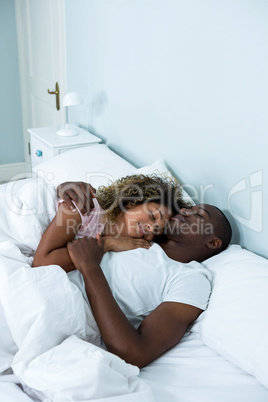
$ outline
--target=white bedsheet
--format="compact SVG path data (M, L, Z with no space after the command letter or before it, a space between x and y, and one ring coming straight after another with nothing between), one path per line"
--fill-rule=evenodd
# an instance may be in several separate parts
M237 367L203 344L196 334L192 333L187 333L181 341L181 342L165 354L141 370L140 376L151 388L157 402L264 402L268 401L268 390L263 387L254 377Z

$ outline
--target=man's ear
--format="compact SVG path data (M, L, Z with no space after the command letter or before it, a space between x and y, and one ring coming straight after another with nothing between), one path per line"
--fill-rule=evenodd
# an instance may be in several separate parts
M212 249L217 249L221 247L222 245L222 240L216 237L212 239L211 239L207 242L207 246Z

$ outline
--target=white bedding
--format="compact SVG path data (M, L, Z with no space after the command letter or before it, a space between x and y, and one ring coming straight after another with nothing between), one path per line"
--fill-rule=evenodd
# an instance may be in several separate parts
M0 371L2 375L0 383L0 391L2 381L6 380L19 382L30 397L40 400L63 401L97 400L118 401L153 401L154 399L148 386L138 378L139 371L137 367L131 366L116 356L98 347L98 334L90 309L81 292L69 279L68 275L59 266L50 266L31 269L31 253L35 248L46 225L46 221L38 218L46 215L44 208L48 207L53 217L54 191L47 192L46 200L42 197L40 215L28 213L29 205L34 206L37 212L40 194L43 194L45 183L36 185L36 180L27 180L16 183L17 189L16 205L25 212L15 219L18 211L3 203L7 195L7 188L1 187L0 198L2 206L2 220L8 218L9 225L1 225L1 238L9 239L0 243L0 305L1 327L0 358ZM12 367L15 377L4 372Z
M263 402L268 400L268 391L252 376L223 358L213 350L207 347L199 338L196 334L192 333L184 337L178 345L161 357L153 362L142 370L140 376L151 388L157 402L247 402Z
M94 185L98 185L98 177L107 182L107 175L114 178L137 171L134 167L113 154L104 146L97 145L90 157L87 150L83 149L61 155L42 167L42 176L47 175L49 168L53 169L55 182L39 180L23 180L8 186L0 186L0 382L0 401L74 401L141 402L203 402L266 402L268 398L264 369L266 362L267 343L265 338L256 340L253 335L263 332L265 337L268 329L266 310L268 290L267 282L268 276L267 260L252 258L247 266L247 282L239 294L244 297L242 290L255 279L254 266L258 267L258 277L262 287L255 283L254 289L261 294L252 305L264 318L259 322L253 322L258 331L251 331L251 356L245 347L236 353L236 346L247 327L251 328L255 313L243 315L243 325L237 325L237 320L226 321L231 313L225 307L233 307L225 303L225 294L232 299L232 303L238 303L235 297L245 265L236 263L236 288L226 293L228 287L229 270L237 252L244 254L242 248L230 247L220 260L208 260L207 265L214 277L215 292L208 309L178 345L141 371L98 347L99 340L91 317L91 311L80 291L60 267L54 266L32 269L30 265L33 253L45 228L55 213L55 190L53 186L59 180L83 180L88 173L96 179ZM229 325L233 325L231 337L222 339L219 346L215 340L218 336L217 329L222 325ZM258 362L254 362L254 347L258 343L262 348L263 360L258 354ZM161 171L166 169L161 160L152 167ZM67 171L70 165L70 157L77 169ZM84 162L87 167L79 177L79 170ZM147 168L139 172L149 173L153 169ZM259 300L264 300L263 307ZM220 275L217 266L221 268ZM98 160L93 159L97 154Z

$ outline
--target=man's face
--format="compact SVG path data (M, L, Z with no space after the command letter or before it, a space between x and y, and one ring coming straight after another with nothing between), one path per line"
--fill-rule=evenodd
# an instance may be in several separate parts
M165 233L168 239L180 242L181 241L188 240L192 242L208 236L209 235L213 235L214 233L215 218L218 211L215 207L207 204L199 204L187 209L182 208L179 214L175 215L171 220L169 224L165 229Z

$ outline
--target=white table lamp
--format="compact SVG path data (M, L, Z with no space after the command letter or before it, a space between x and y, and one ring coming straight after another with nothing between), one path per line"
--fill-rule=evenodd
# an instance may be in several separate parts
M76 92L70 92L64 95L62 102L62 106L66 107L66 123L65 127L60 129L57 131L57 135L62 136L73 136L78 135L80 130L77 126L69 124L68 109L69 108L67 107L80 105L84 103L82 97Z

